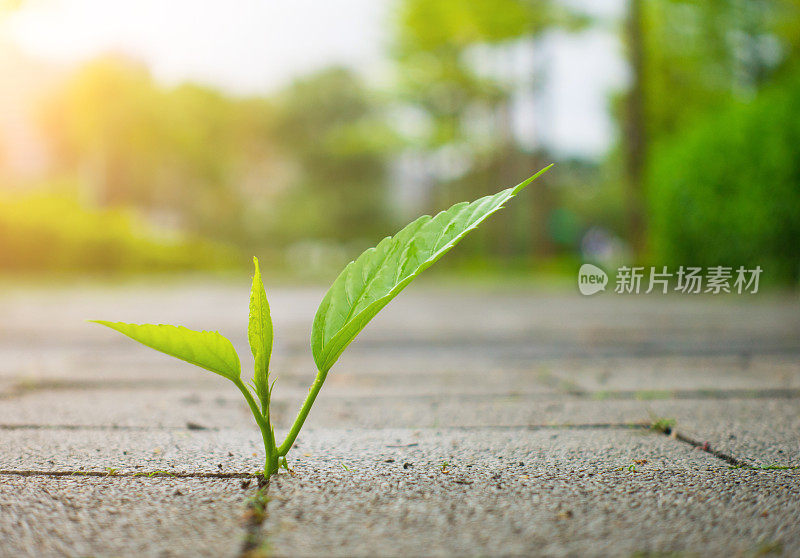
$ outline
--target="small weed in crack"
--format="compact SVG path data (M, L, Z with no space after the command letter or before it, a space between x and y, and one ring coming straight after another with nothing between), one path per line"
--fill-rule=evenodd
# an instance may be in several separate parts
M674 418L654 417L650 425L650 429L654 431L662 433L666 435L671 435L674 428L676 424L676 420Z

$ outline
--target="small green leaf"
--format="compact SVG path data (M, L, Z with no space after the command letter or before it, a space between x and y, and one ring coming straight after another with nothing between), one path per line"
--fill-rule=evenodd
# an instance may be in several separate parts
M149 347L221 375L235 382L240 380L240 364L238 356L231 342L217 332L191 330L181 326L145 324L134 324L96 320L91 321L111 328Z
M249 310L248 338L252 353L255 359L254 384L263 410L268 409L269 391L269 365L273 341L273 329L270 311L261 276L258 258L253 258L255 270L251 290Z
M460 240L550 167L548 166L517 186L470 203L464 202L457 204L433 217L423 216L408 225L394 236L385 238L375 247L367 250L346 266L326 294L316 314L312 330L311 342L314 359L319 370L324 373L330 369L344 350L373 317L415 278L457 244Z

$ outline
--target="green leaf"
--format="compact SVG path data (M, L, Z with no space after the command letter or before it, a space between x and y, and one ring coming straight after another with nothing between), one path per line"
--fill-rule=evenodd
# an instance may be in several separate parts
M191 330L181 326L145 324L134 324L96 320L91 321L111 328L149 347L221 375L235 382L240 380L240 364L238 356L231 342L217 332Z
M355 260L349 263L334 282L321 303L314 320L311 338L312 351L318 369L324 373L330 369L344 350L373 317L415 278L457 244L460 240L550 167L548 166L517 186L470 203L461 202L433 217L425 215L408 225L393 237L384 238L376 247L368 249Z
M248 339L255 361L254 384L264 412L268 408L269 390L268 372L273 340L273 329L270 311L261 276L258 258L253 258L255 270L251 290L249 310Z

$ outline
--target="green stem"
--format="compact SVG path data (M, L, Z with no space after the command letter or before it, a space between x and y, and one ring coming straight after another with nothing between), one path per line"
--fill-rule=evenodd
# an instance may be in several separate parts
M288 453L297 437L318 394L326 378L327 372L318 371L315 379L309 390L309 392L285 440L277 449L278 456L283 457Z
M246 386L242 383L240 379L233 381L242 393L249 406L257 424L261 432L266 454L264 476L268 478L278 470L278 453L269 417L269 409L266 409L263 415L259 409L257 404Z

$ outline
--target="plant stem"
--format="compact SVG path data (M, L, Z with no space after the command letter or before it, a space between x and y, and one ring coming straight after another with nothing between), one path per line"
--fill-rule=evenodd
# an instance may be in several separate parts
M274 437L269 418L269 408L266 409L263 415L248 389L239 379L233 382L240 390L244 396L261 432L265 450L265 464L264 475L267 479L278 470L278 454Z
M285 456L291 448L300 431L309 412L326 378L327 372L318 371L315 379L309 390L309 392L285 440L277 449L277 454L281 457Z

